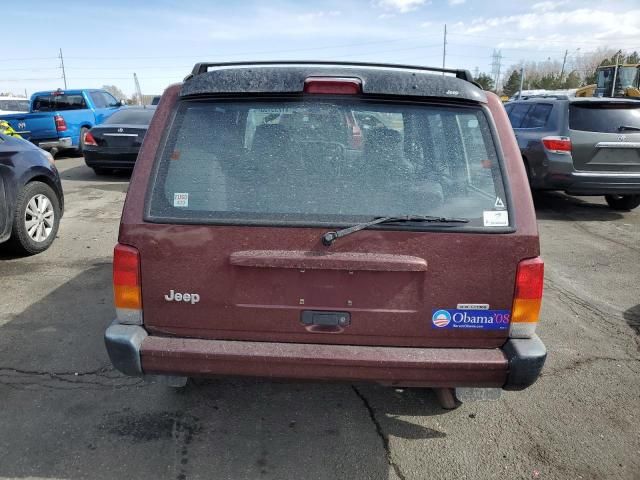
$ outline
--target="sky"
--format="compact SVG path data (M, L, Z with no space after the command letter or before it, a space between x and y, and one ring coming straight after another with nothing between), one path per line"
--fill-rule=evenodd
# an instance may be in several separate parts
M444 28L447 24L446 67L491 73L493 50L501 51L501 72L524 61L562 60L566 50L568 66L580 55L605 47L640 50L640 0L558 0L554 1L472 0L351 0L307 1L301 0L237 1L121 0L93 2L69 0L59 3L42 0L23 0L3 9L1 17L0 90L21 94L64 87L58 54L62 48L68 88L92 88L115 84L128 95L134 92L133 72L137 74L143 94L159 94L171 83L180 82L197 61L304 60L365 61L442 66Z

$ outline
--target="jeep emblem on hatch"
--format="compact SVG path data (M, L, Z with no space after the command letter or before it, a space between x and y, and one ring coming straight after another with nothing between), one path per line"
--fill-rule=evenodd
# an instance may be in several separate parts
M200 298L199 294L195 293L183 293L177 292L172 289L168 294L164 295L165 300L169 302L184 302L194 304L199 302Z

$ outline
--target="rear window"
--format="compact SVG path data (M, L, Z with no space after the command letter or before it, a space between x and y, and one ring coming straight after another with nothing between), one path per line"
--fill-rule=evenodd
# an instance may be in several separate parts
M478 107L458 107L427 105L378 103L331 99L326 101L232 102L184 102L179 108L161 157L149 207L149 218L157 220L246 224L335 224L356 222L387 215L429 215L463 217L470 220L466 227L505 226L506 212L499 215L498 225L488 222L485 212L506 209L505 189L491 132L484 111Z
M104 123L107 124L119 124L142 125L149 125L155 111L156 110L150 109L129 110L125 109L126 110L121 110L111 115Z
M570 129L584 131L608 133L619 133L625 129L620 129L621 126L640 128L640 101L638 104L590 103L574 103L570 105L569 116L569 123Z
M87 107L83 95L79 94L60 94L58 95L44 95L35 97L33 101L33 111L58 111L69 110L86 109Z

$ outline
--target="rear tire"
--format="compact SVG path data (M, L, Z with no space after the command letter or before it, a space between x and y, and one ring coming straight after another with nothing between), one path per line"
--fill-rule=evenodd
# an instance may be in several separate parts
M605 195L605 199L609 206L611 208L615 210L626 211L632 210L640 205L640 193L635 195Z
M41 182L34 181L26 185L19 193L16 200L16 208L14 213L12 233L7 245L14 252L21 255L33 255L44 251L49 248L56 236L59 227L60 213L59 200L52 188Z

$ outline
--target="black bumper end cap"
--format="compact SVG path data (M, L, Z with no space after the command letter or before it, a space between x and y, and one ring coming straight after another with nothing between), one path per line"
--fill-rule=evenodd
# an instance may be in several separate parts
M532 338L524 339L509 339L502 349L508 361L509 369L506 383L503 387L504 390L518 391L526 388L534 384L540 375L546 359L547 354L546 347L536 334Z
M140 326L136 325L125 325L114 322L106 329L104 338L107 352L112 363L115 368L124 374L132 376L139 376L143 375L140 353L141 344L148 335L146 330Z

